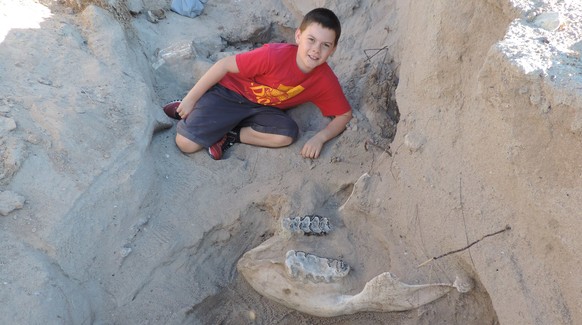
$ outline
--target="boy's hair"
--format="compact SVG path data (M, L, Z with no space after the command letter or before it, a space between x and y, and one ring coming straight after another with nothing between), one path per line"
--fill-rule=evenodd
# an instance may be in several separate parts
M307 13L304 17L299 29L303 31L312 23L317 23L321 25L325 28L333 30L336 34L335 39L334 46L337 46L339 38L341 34L341 26L340 22L338 18L334 13L334 12L326 8L316 8Z

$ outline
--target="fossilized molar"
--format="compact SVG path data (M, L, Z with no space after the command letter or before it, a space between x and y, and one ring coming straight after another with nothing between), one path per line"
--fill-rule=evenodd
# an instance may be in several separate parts
M325 235L330 232L331 229L329 223L328 218L315 215L307 215L302 218L300 217L290 218L286 218L282 219L282 227L283 231L287 231L293 234L316 235Z
M314 282L327 282L336 281L344 277L349 273L350 269L349 265L340 260L320 257L304 252L291 250L286 253L285 265L288 275L294 278L302 280L309 279Z

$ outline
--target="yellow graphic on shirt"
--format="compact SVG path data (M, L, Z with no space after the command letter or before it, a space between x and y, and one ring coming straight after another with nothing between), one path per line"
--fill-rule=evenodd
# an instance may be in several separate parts
M256 97L257 103L264 105L274 105L279 104L284 101L294 97L301 93L305 89L300 85L293 87L289 86L281 85L276 89L268 86L262 85L257 85L251 84L250 88Z

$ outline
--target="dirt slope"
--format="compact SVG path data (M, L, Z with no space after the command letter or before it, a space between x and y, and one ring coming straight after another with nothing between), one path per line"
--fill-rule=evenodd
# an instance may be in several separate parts
M0 220L0 322L24 324L390 324L575 324L582 321L580 282L576 270L580 264L579 217L582 201L580 143L582 6L575 1L416 1L261 1L209 0L202 15L192 19L168 11L170 1L96 1L0 0L0 206L3 216ZM340 16L344 32L331 62L356 113L347 131L327 145L320 159L312 161L299 157L300 146L327 121L309 104L290 112L301 126L301 138L290 147L276 150L237 145L219 162L201 153L186 157L174 146L175 123L160 112L161 103L184 96L193 83L218 58L271 41L288 41L303 14L315 6L328 6ZM449 282L458 274L467 274L475 280L476 288L468 294L453 293L413 311L398 313L367 313L331 318L310 317L271 302L254 292L234 268L239 257L274 234L281 218L316 213L341 220L353 235L337 246L362 263L355 268L369 278L389 270L408 283ZM366 172L371 176L356 200L357 213L342 216L337 210L351 194L356 181ZM162 49L193 40L195 53L156 65ZM165 18L154 24L146 20L147 9L166 9ZM555 29L541 21L542 13L560 12ZM430 259L471 245L468 249L417 266ZM484 238L509 226L511 230Z

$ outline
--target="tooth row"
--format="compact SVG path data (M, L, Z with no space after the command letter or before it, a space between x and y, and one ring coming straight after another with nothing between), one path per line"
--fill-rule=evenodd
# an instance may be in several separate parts
M292 232L290 233L295 233L307 235L324 235L328 233L331 229L327 218L316 215L307 215L303 217L287 218L282 219L282 225L283 229Z
M287 272L290 276L302 280L307 280L318 283L321 282L330 282L335 281L344 277L350 272L350 266L341 260L320 257L300 251L291 250L287 252L286 257L285 264Z

